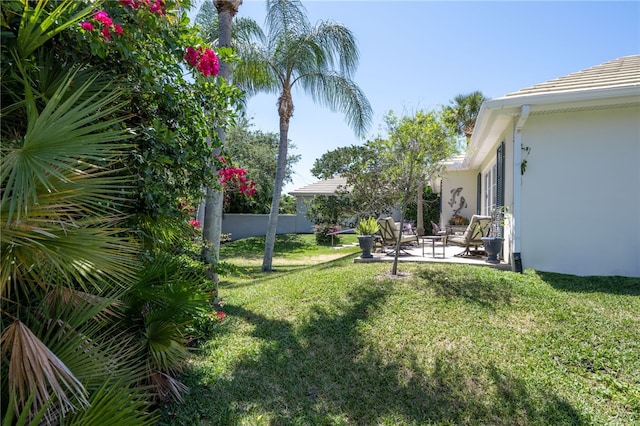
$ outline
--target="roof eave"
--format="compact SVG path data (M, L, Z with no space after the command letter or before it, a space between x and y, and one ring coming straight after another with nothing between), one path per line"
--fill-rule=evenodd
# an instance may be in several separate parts
M529 105L531 113L541 112L566 108L585 106L596 107L603 107L611 105L640 104L640 83L626 86L536 94L509 95L484 102L477 117L476 124L467 150L467 154L463 163L465 167L470 169L477 168L485 157L486 151L492 147L497 139L501 137L514 118L519 116L522 105Z

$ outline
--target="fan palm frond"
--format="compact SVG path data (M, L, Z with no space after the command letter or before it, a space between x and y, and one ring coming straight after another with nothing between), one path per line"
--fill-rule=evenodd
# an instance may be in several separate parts
M41 0L36 3L33 9L30 8L31 2L23 0L24 10L17 39L17 51L21 58L26 58L38 48L57 34L75 24L87 16L94 10L94 6L90 4L76 12L76 9L84 4L75 0L64 0L57 2L55 9L50 12L45 11L49 0ZM69 15L75 12L75 15L61 22L61 18Z
M150 412L148 397L145 389L132 387L122 380L108 380L100 384L99 388L91 394L90 405L84 410L73 414L65 420L65 425L72 426L115 425L124 426L145 426L154 424L157 420Z
M123 148L122 141L128 137L128 131L115 126L123 121L124 117L111 118L124 104L120 99L123 93L116 89L109 92L107 87L87 99L79 101L83 93L90 88L95 79L91 79L76 89L71 88L76 71L72 71L67 77L41 112L38 112L34 96L30 90L26 90L26 99L28 127L20 146L2 151L2 168L0 176L4 189L2 196L3 209L7 215L3 219L8 222L16 216L17 221L27 213L29 206L38 202L37 186L41 184L46 192L57 191L56 182L68 182L75 176L87 176L105 169L98 167L102 163L108 163L115 160ZM74 91L66 100L63 95L69 90Z

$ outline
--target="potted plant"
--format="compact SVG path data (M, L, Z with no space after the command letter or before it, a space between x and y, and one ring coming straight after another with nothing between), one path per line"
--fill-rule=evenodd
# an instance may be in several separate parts
M506 206L501 206L501 207L493 209L491 215L491 222L489 226L489 234L485 237L481 237L485 251L487 255L487 263L497 264L500 262L497 257L501 250L504 239L502 233L504 222L504 214L507 210Z
M371 252L374 246L375 240L375 235L379 230L379 226L376 219L369 217L360 220L355 228L355 232L359 241L359 245L362 251L361 258L372 258L373 256Z
M466 230L466 226L471 222L466 217L456 214L449 219L447 229L449 233L455 234L462 233Z

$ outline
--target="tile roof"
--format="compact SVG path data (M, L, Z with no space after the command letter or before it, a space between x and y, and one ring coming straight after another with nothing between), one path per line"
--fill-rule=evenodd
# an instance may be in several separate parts
M633 55L612 60L574 73L525 88L519 90L505 95L505 97L550 93L585 90L603 88L630 86L637 86L640 90L640 55Z
M346 178L338 176L329 179L316 182L305 186L288 193L293 196L300 195L330 195L335 194L338 187L342 186L342 187L346 186L347 182Z

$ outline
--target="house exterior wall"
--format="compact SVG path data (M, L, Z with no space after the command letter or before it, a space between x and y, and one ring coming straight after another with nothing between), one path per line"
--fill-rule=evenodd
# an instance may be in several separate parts
M442 206L441 212L440 225L443 226L447 224L449 219L456 213L468 219L477 212L477 171L457 171L453 170L447 172L442 179L442 198L441 202Z
M530 116L522 131L522 144L531 148L526 171L522 177L521 242L522 263L524 268L586 276L605 275L640 276L640 107L628 107Z
M313 196L309 196L305 197L301 196L296 196L296 228L298 233L312 233L314 224L309 220L305 216L308 210L309 205L313 199Z

